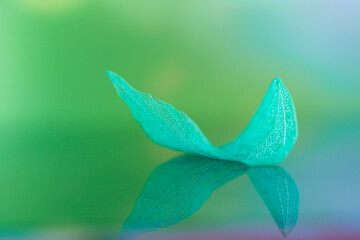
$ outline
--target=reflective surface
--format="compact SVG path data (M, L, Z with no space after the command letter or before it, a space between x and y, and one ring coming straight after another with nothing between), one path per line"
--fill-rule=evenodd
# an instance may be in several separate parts
M296 108L300 132L298 141L285 161L281 164L291 175L299 186L301 197L298 222L286 240L321 239L359 239L360 233L360 160L360 74L359 67L360 45L360 1L354 0L285 1L191 0L176 1L160 0L121 1L117 0L0 0L0 236L4 238L46 240L57 238L76 240L107 239L118 236L124 222L133 209L135 201L153 169L180 154L152 143L131 116L130 111L117 95L104 71L111 70L120 74L136 88L172 104L192 118L215 146L231 141L245 128L273 78L281 78L292 95ZM196 213L176 224L153 233L142 234L138 239L167 240L238 240L238 235L248 239L278 239L282 236L270 214L246 174L217 189Z

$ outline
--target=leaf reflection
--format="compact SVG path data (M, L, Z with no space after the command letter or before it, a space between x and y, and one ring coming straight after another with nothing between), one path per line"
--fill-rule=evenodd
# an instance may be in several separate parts
M296 184L287 172L282 168L278 166L250 168L246 165L239 162L228 161L212 159L197 155L184 155L179 157L172 159L156 168L149 177L144 188L136 201L133 211L124 223L121 233L121 239L135 238L138 234L146 232L155 231L159 228L164 228L175 224L182 220L187 218L196 212L216 189L247 172L253 184L269 210L283 235L286 236L295 226L298 214L299 194Z

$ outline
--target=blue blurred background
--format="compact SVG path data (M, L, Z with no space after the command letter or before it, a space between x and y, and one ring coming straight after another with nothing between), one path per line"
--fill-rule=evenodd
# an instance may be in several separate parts
M291 93L296 107L300 129L298 142L289 156L282 165L292 176L300 187L301 199L299 221L289 239L332 239L360 236L360 95L360 2L355 0L286 1L196 0L171 1L159 0L118 1L114 0L0 0L0 231L1 236L34 237L65 236L70 239L100 239L115 236L131 209L153 167L181 154L155 145L148 139L118 96L104 72L109 69L122 76L136 88L168 102L185 112L196 122L216 146L232 140L244 128L259 104L273 78L280 77ZM159 233L144 235L141 239L223 239L277 239L281 237L270 215L245 175L216 191L198 212L188 219Z

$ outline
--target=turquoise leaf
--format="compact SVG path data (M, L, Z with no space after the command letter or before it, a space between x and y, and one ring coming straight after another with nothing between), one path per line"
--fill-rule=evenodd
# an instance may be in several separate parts
M107 73L114 85L119 95L129 107L134 117L142 127L147 135L157 144L176 150L201 155L215 159L238 161L246 164L250 166L262 166L280 163L289 153L296 141L298 133L297 123L294 105L290 95L286 88L280 79L274 79L269 88L262 102L246 129L233 141L221 147L214 147L202 132L195 122L190 119L184 112L177 110L171 105L161 100L153 99L150 94L140 92L129 85L124 79L112 72L108 71Z
M272 166L268 167L258 167L250 168L247 173L256 190L259 194L270 212L280 231L285 236L287 236L295 226L297 221L299 209L300 196L298 188L295 182L285 170L279 166Z
M298 129L295 109L290 94L280 79L274 79L255 114L246 128L235 140L222 147L224 151L229 152L237 157L241 161L251 166L268 165L278 164L283 161L294 145L297 139L298 133Z

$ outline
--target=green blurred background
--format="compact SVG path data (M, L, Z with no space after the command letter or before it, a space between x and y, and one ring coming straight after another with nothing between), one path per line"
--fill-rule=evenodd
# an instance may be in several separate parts
M295 233L300 235L320 225L322 229L359 229L360 215L359 171L360 167L360 27L360 1L291 1L191 0L177 1L155 0L120 1L110 0L0 0L0 229L3 234L12 235L43 231L50 232L64 230L94 236L94 231L106 235L116 234L130 211L147 178L155 166L181 154L153 144L145 135L115 91L105 74L105 70L112 70L123 77L136 88L168 102L185 112L196 122L216 146L231 140L244 128L259 104L273 78L280 77L291 93L297 110L300 131L298 143L282 165L293 177L299 186L301 194L300 218ZM170 229L180 231L185 229L238 226L262 226L277 235L276 225L245 175L218 190L195 215Z

